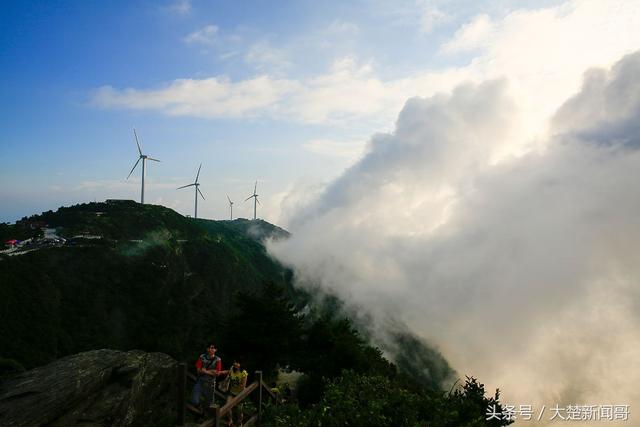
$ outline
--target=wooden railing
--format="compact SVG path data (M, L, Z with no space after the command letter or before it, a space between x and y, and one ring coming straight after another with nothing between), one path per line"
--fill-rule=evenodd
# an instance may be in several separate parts
M209 408L204 408L204 412L201 412L196 408L185 402L186 385L187 379L191 379L195 384L196 378L193 374L187 372L185 363L179 363L177 370L177 425L183 425L185 421L185 413L187 408L200 415L204 416L205 420L198 427L220 427L223 423L223 419L235 407L240 404L247 398L251 396L256 404L257 408L256 412L249 415L249 419L243 422L243 426L250 426L254 424L260 425L262 414L262 408L263 396L272 399L277 405L277 397L263 381L261 371L255 371L255 380L240 393L228 401L225 395L214 388L214 402L216 402L216 396L219 397L222 404L213 403Z

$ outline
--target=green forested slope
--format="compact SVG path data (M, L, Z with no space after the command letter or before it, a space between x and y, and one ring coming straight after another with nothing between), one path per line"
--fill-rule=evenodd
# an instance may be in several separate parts
M218 222L186 218L165 207L130 203L109 204L91 203L62 209L26 219L12 227L23 228L25 223L43 222L58 229L58 234L72 240L63 246L42 248L19 256L3 256L0 262L0 357L16 361L25 367L41 365L61 356L92 348L141 349L148 351L163 351L179 359L189 357L222 328L222 321L234 308L234 296L238 291L255 292L267 281L286 286L287 272L266 255L264 247L250 233L251 226L263 234L273 232L280 235L284 232L266 223L242 220ZM81 233L104 237L100 239L71 239Z
M79 204L23 219L15 225L1 224L0 233L4 239L37 236L41 226L56 227L58 235L69 239L65 244L35 245L32 251L16 256L0 255L0 378L17 370L43 365L60 357L86 350L104 348L131 350L159 351L191 364L207 342L217 342L226 367L234 357L240 357L248 370L262 369L268 380L273 379L277 366L288 366L304 374L298 385L298 398L288 404L266 410L266 425L389 425L502 426L509 421L485 421L487 405L499 404L496 399L486 397L484 387L471 378L451 394L441 388L451 382L455 373L438 353L401 327L396 334L397 366L389 362L378 348L372 347L345 314L342 304L336 297L314 295L292 288L292 273L268 256L262 241L265 237L286 238L287 232L263 221L211 221L184 217L167 208L130 202Z

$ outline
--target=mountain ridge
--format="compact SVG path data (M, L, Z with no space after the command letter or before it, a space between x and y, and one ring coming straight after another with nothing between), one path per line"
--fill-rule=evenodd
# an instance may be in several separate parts
M124 350L141 347L148 351L164 351L180 360L200 347L210 336L204 329L222 328L222 319L232 311L236 292L258 292L266 281L290 289L290 274L267 255L261 239L287 236L286 231L260 220L215 221L187 218L168 208L125 201L113 203L89 203L66 207L25 218L12 225L4 224L2 237L34 231L39 227L56 228L56 234L67 240L62 244L42 246L20 256L0 255L0 308L6 327L0 336L0 344L6 364L34 367L66 355L106 346ZM173 325L174 332L168 334L156 329L159 324ZM41 338L50 349L42 352ZM185 338L181 338L177 328L184 328ZM158 335L157 340L146 336Z

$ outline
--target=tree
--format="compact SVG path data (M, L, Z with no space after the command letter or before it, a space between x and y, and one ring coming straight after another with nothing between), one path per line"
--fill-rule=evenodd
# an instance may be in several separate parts
M261 294L239 293L236 299L236 304L239 310L236 314L229 317L225 323L225 329L223 333L223 346L221 349L225 355L243 358L244 365L249 369L261 369L267 377L272 376L275 372L277 365L287 365L294 362L302 344L300 338L302 334L302 326L303 318L284 294L283 289L272 282L266 282Z
M395 367L386 360L379 349L367 345L363 339L348 319L334 320L324 315L308 326L305 331L303 348L298 366L307 375L298 386L299 397L301 404L306 405L316 402L320 398L323 388L323 378L334 378L340 376L344 370L351 370L358 373L366 373L378 375L395 375Z
M496 405L497 410L502 411L497 394L493 399L484 396L484 386L472 378L468 378L464 386L452 393L434 392L424 388L422 393L408 390L403 383L381 375L360 374L346 369L340 376L330 380L325 380L324 391L320 400L316 403L306 408L291 404L267 408L265 426L304 426L313 425L327 427L350 425L356 427L375 426L430 426L453 427L499 427L509 425L511 421L499 419L488 420L486 415L489 405Z

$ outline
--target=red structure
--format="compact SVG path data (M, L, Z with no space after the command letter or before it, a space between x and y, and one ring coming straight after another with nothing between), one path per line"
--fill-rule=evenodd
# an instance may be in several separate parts
M16 246L19 242L19 241L15 239L12 239L5 242L5 246L12 248Z

